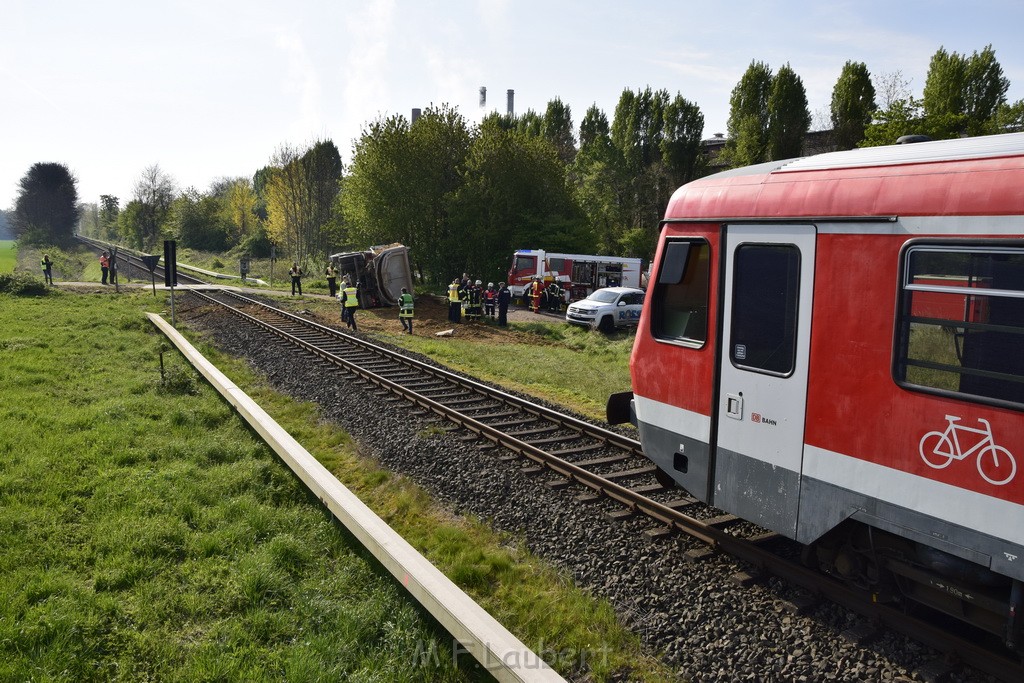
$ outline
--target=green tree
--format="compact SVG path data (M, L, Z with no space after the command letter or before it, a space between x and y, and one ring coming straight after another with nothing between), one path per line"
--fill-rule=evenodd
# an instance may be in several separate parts
M229 180L219 193L221 204L222 217L227 226L229 246L234 247L243 244L254 237L265 237L265 232L262 228L258 214L258 197L254 189L252 181L247 178L235 178ZM243 248L243 253L251 254L247 248Z
M969 57L947 52L941 47L933 56L930 63L922 101L928 134L939 139L956 137L960 135L982 135L998 132L995 117L999 107L1005 103L1009 82L1006 78L990 44L980 54L976 51Z
M273 243L284 250L285 254L306 270L311 255L305 238L308 228L308 217L306 203L307 191L307 175L301 163L301 152L294 146L283 144L276 150L271 159L271 167L267 175L265 188L268 216L267 231Z
M609 122L606 115L594 104L588 109L580 126L579 146L581 151L593 144L610 145L611 143Z
M631 182L624 170L624 160L619 150L612 142L608 118L596 105L592 105L586 113L580 127L580 149L570 169L570 177L575 189L575 197L595 239L596 254L617 254L621 227L626 223L623 208L626 198L632 190Z
M993 121L993 129L998 133L1024 132L1024 100L1019 100L1012 104L1004 104L997 108Z
M91 203L83 202L78 205L78 212L79 216L78 225L78 233L82 235L97 238L99 237L99 209L97 203Z
M720 156L721 161L733 167L750 165L769 160L769 141L768 134L769 112L768 103L772 88L773 74L767 64L753 60L733 90L730 99L730 113L727 124L728 141Z
M899 137L906 135L922 134L925 129L919 100L912 98L908 100L894 100L887 109L878 111L874 114L874 122L866 128L864 138L858 146L866 147L895 144Z
M544 118L532 109L529 109L516 120L516 130L525 135L533 137L538 137L543 134L544 124Z
M653 91L647 88L635 93L626 89L620 97L611 128L611 139L621 158L619 167L593 167L587 171L587 177L604 182L624 178L627 186L617 195L618 220L615 252L650 258L656 242L659 222L669 197L679 185L695 177L700 168L699 149L704 117L698 108L678 94L671 100L667 90ZM592 206L597 198L591 191L586 203ZM610 197L600 203L607 207ZM595 176L594 171L602 172Z
M117 197L105 194L100 196L99 223L99 232L98 237L102 240L110 240L114 238L118 235L118 227L119 201Z
M652 91L649 87L635 93L627 89L623 91L617 104L611 131L611 138L622 159L622 170L629 179L629 189L622 194L620 232L636 227L653 231L664 208L662 198L669 182L664 178L661 151L664 123L663 111L668 101L668 91Z
M468 237L454 254L457 263L464 264L464 271L495 279L502 275L515 248L528 245L556 251L575 251L588 248L592 240L565 181L564 166L554 145L545 138L505 131L496 126L483 126L473 141L466 162L464 181L452 198L452 219L459 233Z
M966 74L965 111L968 118L967 134L974 135L991 134L1001 132L996 119L999 108L1006 104L1006 95L1009 88L1009 81L1003 74L1002 67L996 59L992 45L987 45L981 53L974 52L968 62Z
M10 221L16 239L27 244L43 246L48 245L68 246L71 242L79 219L77 180L65 164L40 162L33 165L19 182L19 191Z
M787 64L780 68L772 80L768 103L768 157L773 160L793 158L802 155L803 144L810 126L811 119L805 89L801 80Z
M940 48L931 59L923 93L922 105L924 116L927 121L927 133L933 137L942 139L956 137L967 131L967 117L965 111L965 97L968 60L955 52L949 54L944 48Z
M371 123L356 142L350 168L342 183L341 204L349 240L355 245L364 245L401 242L410 248L414 260L438 283L449 279L452 272L465 270L466 251L473 248L469 235L455 231L450 216L449 202L462 183L466 159L471 143L471 133L465 120L454 108L443 106L429 109L412 125L401 115Z
M188 188L173 201L168 220L168 225L172 233L182 246L200 250L221 252L227 249L230 227L225 219L222 204L216 195L199 193L195 188Z
M306 239L309 252L323 260L332 248L338 245L340 238L335 229L338 223L334 220L335 202L339 190L342 173L342 164L339 151L331 140L317 142L304 153L300 161L307 177L306 188L306 201L308 214Z
M847 61L833 89L831 103L831 121L833 129L833 141L837 149L842 150L854 149L864 138L866 128L872 121L872 115L876 111L875 92L867 66L862 62Z
M119 216L119 226L122 236L130 245L145 251L152 251L162 236L162 231L169 215L176 191L175 184L172 178L161 170L157 164L144 169L134 188L133 210L126 216Z
M576 142L574 134L574 127L570 107L562 102L558 97L548 102L542 125L542 134L555 148L563 164L569 165L576 156Z
M671 190L696 178L702 168L701 141L704 125L704 116L698 106L677 94L673 100L664 106L662 135L659 144L661 155L670 182Z

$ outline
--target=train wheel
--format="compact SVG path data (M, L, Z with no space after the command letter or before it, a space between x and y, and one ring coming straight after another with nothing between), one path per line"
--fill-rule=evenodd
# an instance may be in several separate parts
M953 453L954 451L952 442L943 432L933 431L926 434L920 441L919 448L920 455L926 464L935 469L941 469L949 465L954 459Z
M1004 485L1014 478L1016 471L1016 463L1012 455L1006 448L995 445L991 445L979 453L977 464L978 471L985 480L994 485Z

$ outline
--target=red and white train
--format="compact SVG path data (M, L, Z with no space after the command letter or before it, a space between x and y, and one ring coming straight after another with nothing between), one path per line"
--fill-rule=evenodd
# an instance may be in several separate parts
M668 478L703 501L806 544L806 559L887 599L918 601L980 626L1023 650L1024 578L1024 133L837 152L727 171L689 183L676 191L666 210L643 313L631 357L632 394L609 400L609 421L634 422L646 454Z

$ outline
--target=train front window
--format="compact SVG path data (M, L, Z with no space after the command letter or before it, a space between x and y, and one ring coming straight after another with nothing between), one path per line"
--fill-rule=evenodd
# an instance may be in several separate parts
M894 359L894 376L897 382L907 387L984 402L1024 407L1024 305L1024 249L991 244L974 243L969 245L941 244L917 244L905 249L901 264L901 293Z
M652 312L651 330L656 338L700 345L706 341L707 335L709 296L710 246L706 241L698 239L674 239L666 242L651 300Z

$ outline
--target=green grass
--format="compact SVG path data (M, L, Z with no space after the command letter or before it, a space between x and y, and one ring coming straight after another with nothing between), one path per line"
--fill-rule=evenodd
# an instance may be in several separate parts
M15 241L11 240L0 240L0 274L13 272L17 262L17 250Z
M0 595L0 680L176 679L181 680L462 680L473 677L453 666L449 655L416 667L411 656L419 643L432 643L444 654L452 646L404 595L302 491L300 484L207 385L196 378L161 384L156 339L141 314L152 298L57 295L41 298L0 297L0 387ZM165 358L176 374L193 374L176 355Z
M170 679L175 680L472 680L478 676L468 655L453 666L450 639L431 625L392 578L377 567L303 490L297 480L175 352L165 352L165 380L158 371L161 340L141 314L166 302L147 293L72 295L57 291L46 297L0 297L0 596L0 680ZM346 434L324 421L315 408L274 393L243 364L199 343L203 351L355 492L532 648L561 653L587 652L595 681L629 668L636 680L670 680L672 675L640 653L637 638L618 626L610 606L571 586L570 580L528 555L520 539L501 537L474 520L454 519L405 479L380 470L360 457ZM561 669L570 673L579 656L562 654Z
M908 358L944 364L956 368L962 367L957 355L956 348L956 340L953 330L933 325L914 325L911 330L908 352ZM961 375L956 372L916 366L910 366L907 370L907 381L918 385L954 391L959 391Z
M435 338L419 337L398 334L377 336L433 358L451 367L477 377L565 405L596 419L603 419L608 395L629 389L631 384L628 367L633 338L622 332L611 338L582 329L572 328L562 323L512 323L511 327L539 335L549 343L496 345L479 343L470 337Z

